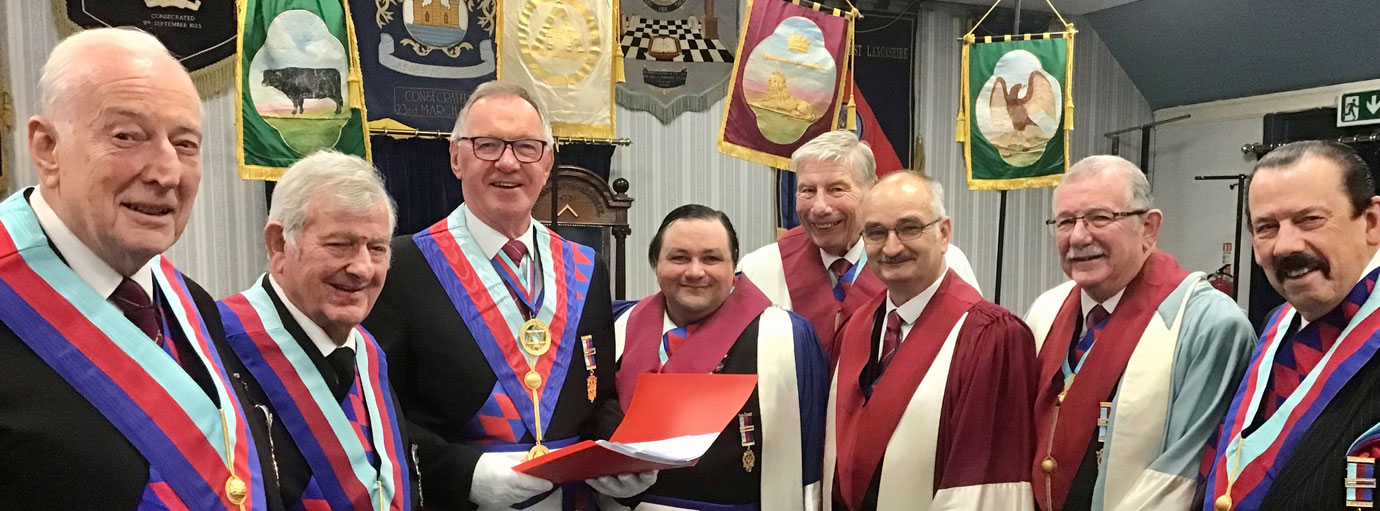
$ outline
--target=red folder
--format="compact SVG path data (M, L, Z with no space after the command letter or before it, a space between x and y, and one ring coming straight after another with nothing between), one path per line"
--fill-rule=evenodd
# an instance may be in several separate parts
M693 466L748 400L756 386L758 376L737 374L674 374L645 373L639 376L636 392L622 422L609 441L587 440L515 466L514 470L558 483L570 482L603 476Z

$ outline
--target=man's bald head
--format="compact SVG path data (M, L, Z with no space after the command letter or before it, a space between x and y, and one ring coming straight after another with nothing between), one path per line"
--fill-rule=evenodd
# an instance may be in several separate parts
M195 90L189 75L160 41L151 34L133 28L98 28L79 32L63 40L53 49L43 67L40 82L42 114L50 117L59 116L70 103L71 94L107 77L113 66L123 69L134 67L142 68L163 79L175 81Z
M913 195L917 198L921 197L921 193L927 190L930 204L930 211L935 218L947 217L944 201L944 192L941 184L916 172L908 171L892 172L882 179L864 196L864 202L874 195L885 193L895 193L899 192Z

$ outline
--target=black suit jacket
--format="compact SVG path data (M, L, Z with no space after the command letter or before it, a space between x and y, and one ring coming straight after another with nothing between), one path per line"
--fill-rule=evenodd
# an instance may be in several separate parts
M271 451L271 464L265 468L265 479L274 478L280 494L272 496L283 509L290 509L300 501L302 494L312 475L311 469L263 388L250 371L243 371L240 375L245 400L252 406L251 413L268 424L270 433L266 448ZM262 286L272 300L283 325L308 355L330 386L341 384L335 372L283 303L283 299L277 295L267 278L263 278L258 285ZM229 339L230 343L254 342L250 339L239 336ZM222 357L235 357L237 366L244 366L232 349ZM408 453L402 452L399 462L410 468L411 464L406 458ZM401 414L395 395L390 393L389 397L395 403L394 408ZM404 451L409 444L404 433L403 439ZM416 479L414 474L412 478L414 488Z
M387 353L392 383L407 420L409 435L416 447L420 491L418 503L430 509L476 509L469 497L472 475L481 451L462 442L458 435L486 401L497 380L477 343L410 235L393 239L393 261L385 287L365 324ZM579 345L571 353L572 358L553 417L541 417L544 436L547 440L572 437L608 439L622 418L615 390L611 301L605 263L597 260L576 334L594 336L599 394L592 404L586 397L587 370ZM532 442L530 433L520 441Z
M8 326L0 322L0 510L62 509L66 511L89 510L135 510L148 480L148 463L118 429L18 337ZM215 346L224 359L232 381L247 373L233 356L225 340L220 319L214 300L189 278L185 280ZM262 439L267 432L255 413L247 413L261 463L267 467L268 453ZM167 306L163 311L173 329L183 360L197 360ZM200 366L188 373L214 401L216 395L209 374ZM241 399L242 407L248 412L250 405ZM241 382L231 381L238 393ZM266 489L269 496L277 489Z

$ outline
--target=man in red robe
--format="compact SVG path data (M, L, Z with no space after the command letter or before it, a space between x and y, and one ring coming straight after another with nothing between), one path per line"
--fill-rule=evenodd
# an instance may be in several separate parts
M885 177L862 201L862 234L871 269L887 289L858 307L839 336L839 357L827 413L824 476L826 509L854 510L901 509L924 511L944 509L1020 511L1033 509L1028 463L1034 451L1032 419L1036 372L1034 343L1030 330L1010 312L987 301L946 266L945 257L952 226L944 211L940 184L908 172Z
M841 322L863 303L882 292L885 286L874 276L863 269L868 258L859 237L862 227L858 210L863 196L877 180L873 150L852 132L840 130L825 133L803 145L792 154L791 168L797 175L796 209L801 225L787 231L779 241L744 255L738 269L778 306L796 312L810 321L832 366L837 359L835 344ZM953 245L943 254L950 269L977 290L976 279L966 257Z

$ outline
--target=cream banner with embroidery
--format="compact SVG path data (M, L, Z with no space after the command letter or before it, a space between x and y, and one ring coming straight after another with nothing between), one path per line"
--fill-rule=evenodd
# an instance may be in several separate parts
M500 0L498 39L499 48L497 73L499 80L523 85L533 92L545 107L555 135L559 137L605 139L612 139L614 132L614 58L618 42L615 38L616 3L605 0Z

